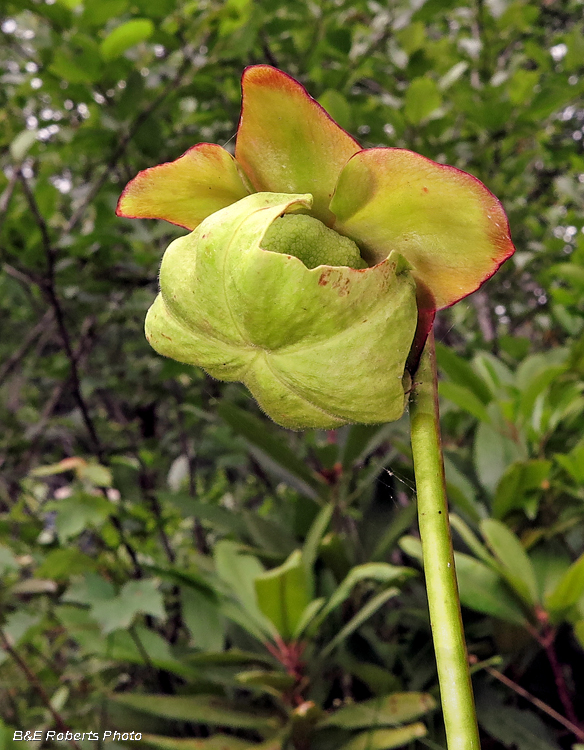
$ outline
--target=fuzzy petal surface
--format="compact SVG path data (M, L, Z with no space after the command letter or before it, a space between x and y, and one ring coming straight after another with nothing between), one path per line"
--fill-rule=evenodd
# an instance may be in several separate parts
M360 152L351 158L341 173L336 191L330 206L337 219L334 228L359 244L362 256L371 264L384 260L392 250L400 253L410 263L415 280L433 297L436 309L447 307L474 291L491 276L514 251L506 215L498 199L476 178L455 168L437 163L405 149L375 148Z
M267 65L259 65L246 68L242 78L242 112L238 129L235 154L254 188L259 191L283 193L310 193L313 197L312 215L330 226L332 220L328 208L339 175L349 158L360 150L359 144L332 120L326 112L308 93L303 86L285 73Z
M374 423L399 419L405 406L404 369L415 331L417 319L414 282L403 259L395 253L373 268L359 269L322 265L309 270L296 256L262 249L261 242L270 225L284 213L310 208L311 196L257 193L209 217L191 234L174 241L164 256L160 274L161 293L148 313L146 328L148 340L159 353L205 368L214 378L243 381L267 414L279 424L293 429L330 428L349 422Z
M193 147L175 161L166 163L144 170L128 183L119 200L116 211L117 215L129 218L144 218L163 219L192 231L203 219L215 212L239 200L248 194L241 178L234 158L223 148L215 144L202 143Z

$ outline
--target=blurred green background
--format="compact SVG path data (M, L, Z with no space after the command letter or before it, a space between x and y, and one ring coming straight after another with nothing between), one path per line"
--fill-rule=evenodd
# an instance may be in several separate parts
M0 3L0 544L0 747L10 748L14 730L99 731L100 741L55 742L79 747L131 747L133 740L103 741L103 730L143 732L141 743L163 750L339 750L445 747L415 521L415 501L407 416L395 424L293 434L271 424L240 385L216 383L199 370L156 356L143 337L143 318L157 291L157 272L163 250L182 231L163 222L119 220L113 212L121 189L139 170L175 158L201 140L233 148L239 113L241 71L248 64L270 63L293 75L363 145L408 148L476 175L502 200L518 252L479 292L438 316L436 324L447 483L453 511L463 611L484 750L574 750L584 747L584 102L583 0L272 1L232 0L5 0Z

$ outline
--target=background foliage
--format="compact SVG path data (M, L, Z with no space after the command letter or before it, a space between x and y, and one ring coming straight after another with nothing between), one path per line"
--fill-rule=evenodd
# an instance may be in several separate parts
M583 0L421 0L288 2L284 0L5 0L0 3L0 316L0 552L2 644L0 655L0 742L9 747L14 729L133 730L161 749L444 748L419 552L407 417L391 425L294 434L277 428L262 415L241 386L215 383L200 371L160 358L146 345L143 318L156 293L158 264L166 246L180 231L162 222L117 220L113 211L122 186L141 169L175 158L196 142L211 141L232 149L239 110L241 70L250 63L269 62L300 79L336 120L366 146L402 146L475 174L504 202L518 253L482 290L437 318L443 423L449 497L453 506L461 592L484 748L543 750L582 747L584 735L584 603L584 217Z

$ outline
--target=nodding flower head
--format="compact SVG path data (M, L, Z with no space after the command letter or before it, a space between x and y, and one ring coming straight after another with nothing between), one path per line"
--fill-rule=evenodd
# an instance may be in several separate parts
M399 419L404 409L410 377L437 309L451 305L476 290L514 251L502 204L475 177L402 148L363 148L333 121L297 81L273 67L262 65L246 68L242 80L243 99L234 157L219 145L204 143L194 146L175 161L143 170L125 187L116 211L123 217L164 219L191 231L172 243L161 260L160 291L146 318L146 337L158 353L201 367L217 379L244 382L265 412L278 423L293 429L337 427L348 422L374 423Z

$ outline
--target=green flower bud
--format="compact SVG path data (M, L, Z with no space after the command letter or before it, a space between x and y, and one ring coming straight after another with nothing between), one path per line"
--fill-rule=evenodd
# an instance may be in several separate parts
M256 192L208 216L193 232L172 242L163 257L160 273L160 292L146 318L146 336L156 352L203 368L212 376L225 381L243 381L272 420L292 429L333 428L349 422L375 423L398 419L403 413L409 376L403 374L417 323L415 285L406 262L396 252L372 268L367 268L355 243L311 217L293 212L310 210L313 196Z

